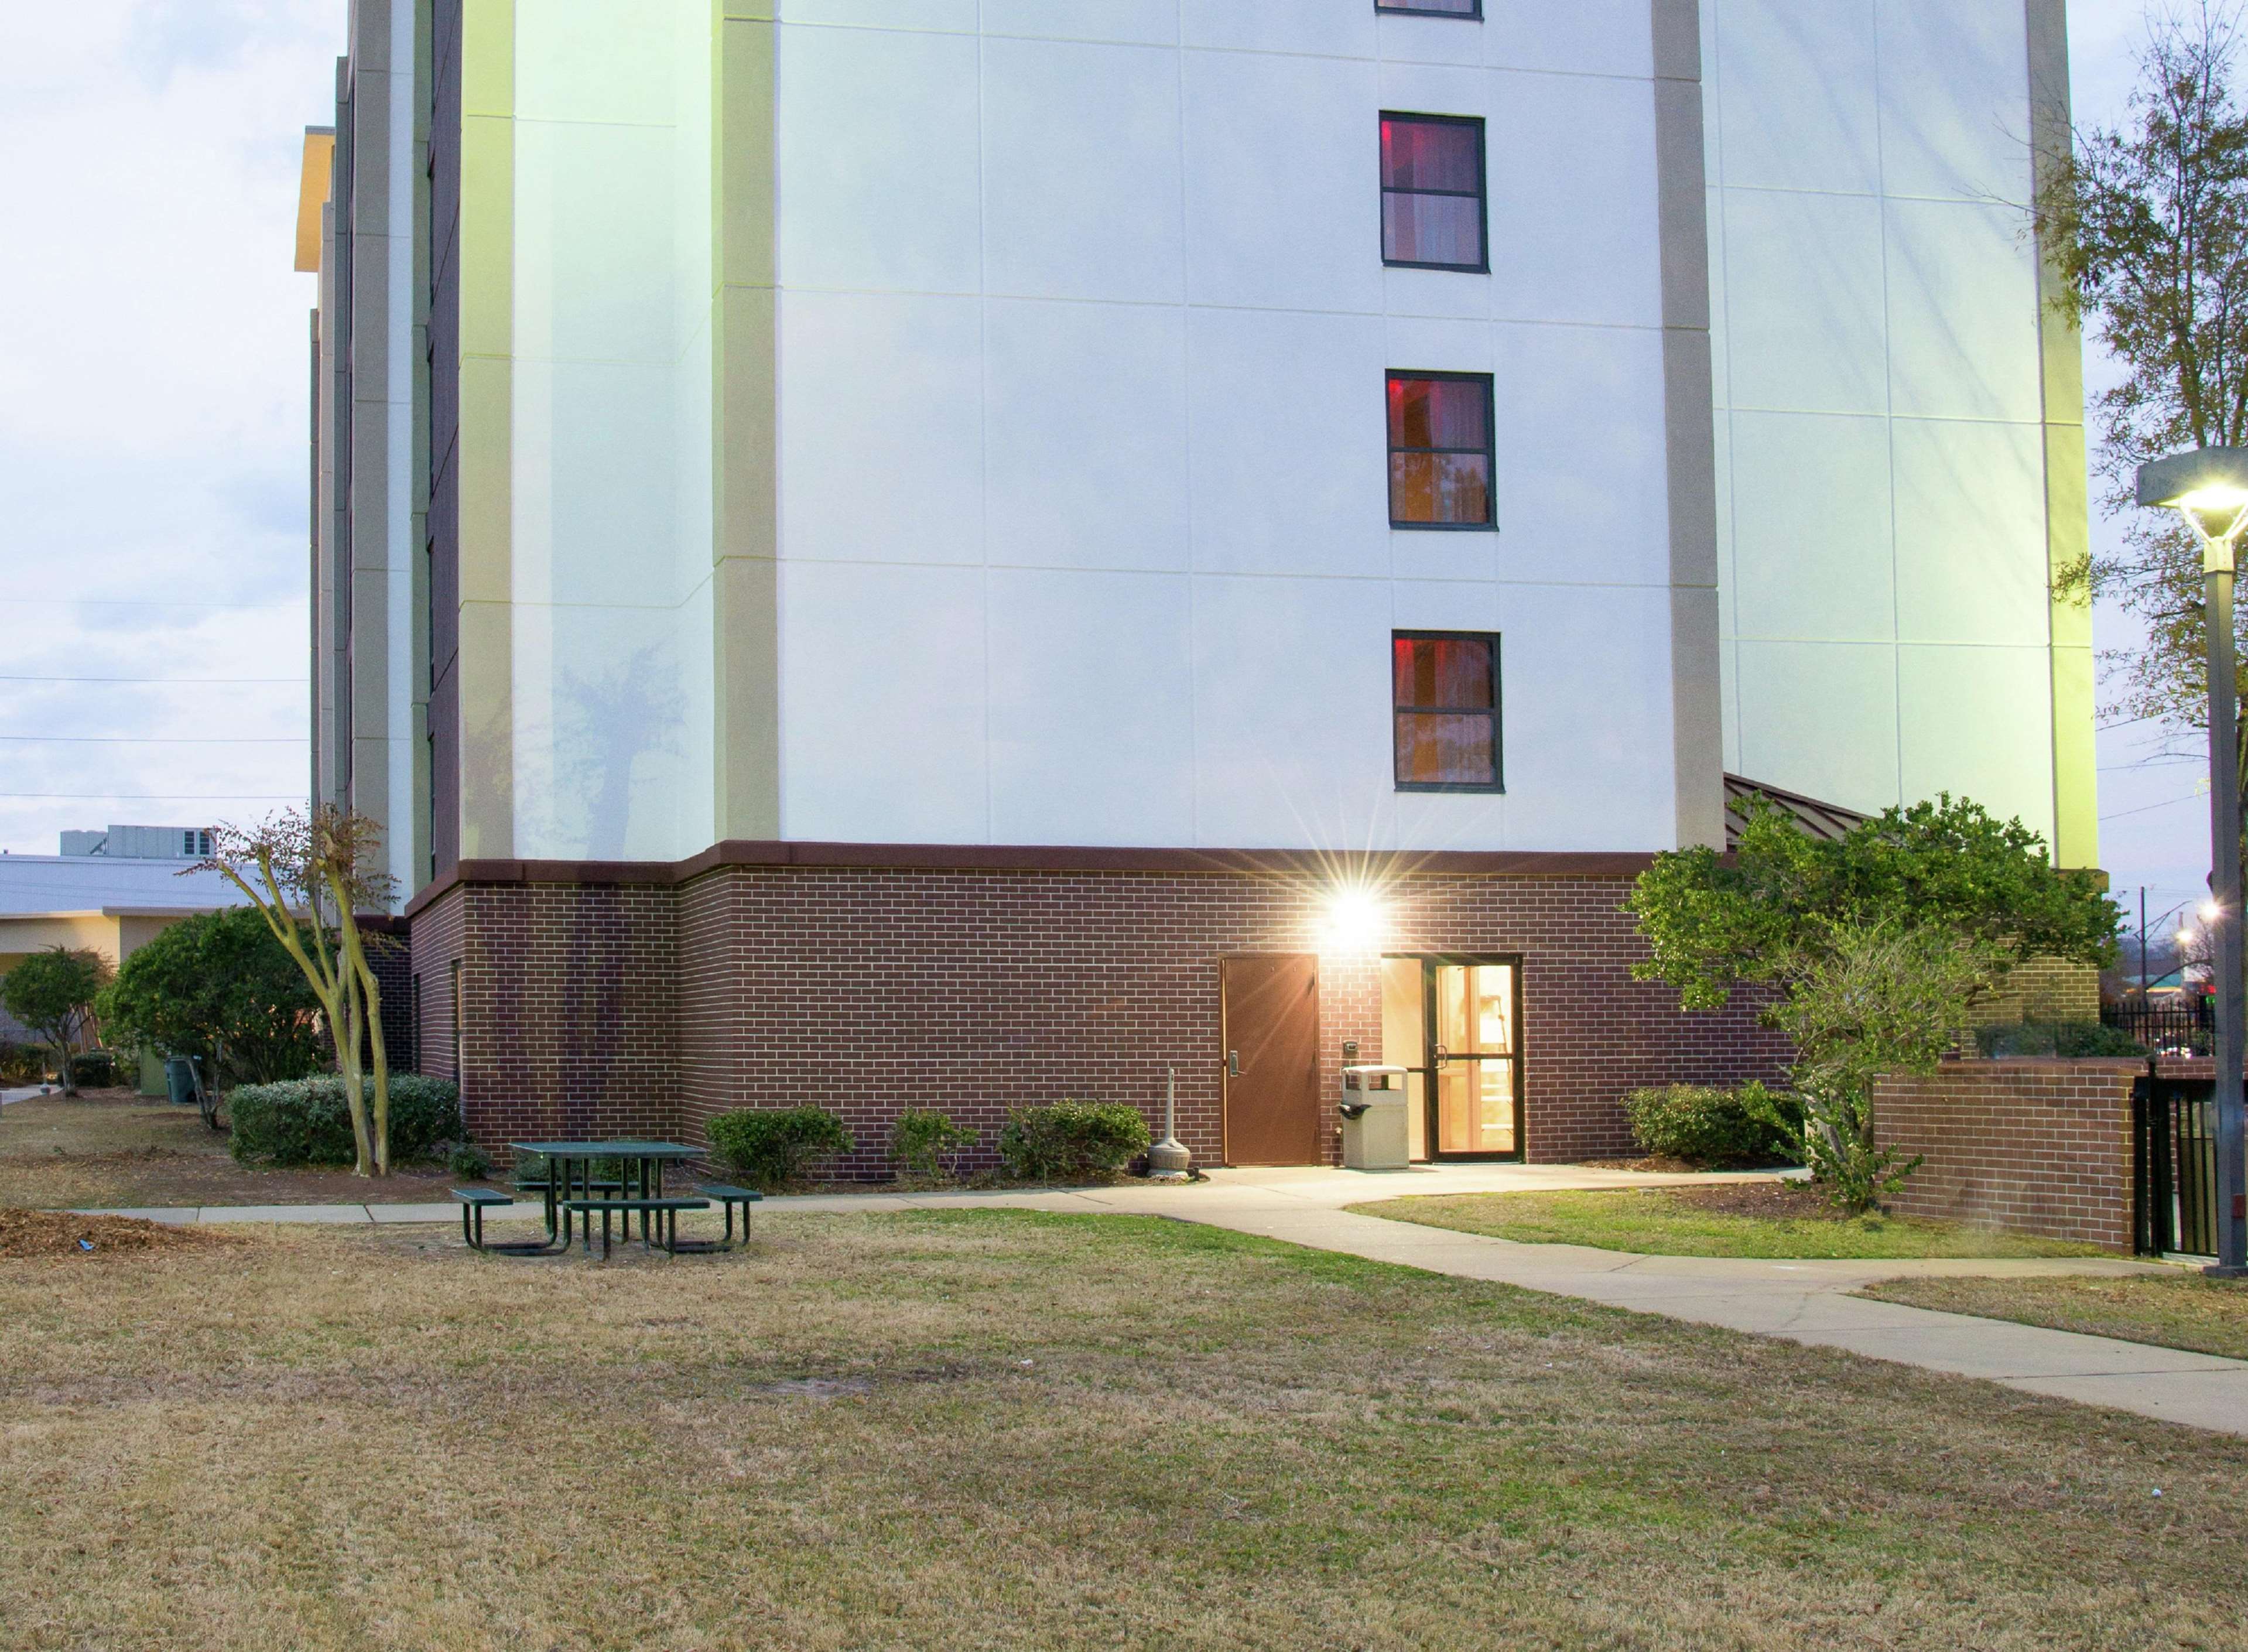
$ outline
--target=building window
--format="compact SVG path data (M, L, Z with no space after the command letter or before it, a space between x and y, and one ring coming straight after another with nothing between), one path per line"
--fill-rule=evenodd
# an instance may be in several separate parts
M1394 529L1488 529L1495 525L1492 491L1494 465L1492 380L1490 375L1392 372L1387 378L1391 521Z
M1479 21L1482 17L1482 0L1375 0L1376 12L1432 16Z
M1484 121L1480 119L1383 113L1381 119L1383 260L1389 265L1481 273L1488 271Z
M1413 631L1393 634L1393 703L1396 789L1415 792L1498 792L1503 790L1499 681L1499 638L1497 634Z

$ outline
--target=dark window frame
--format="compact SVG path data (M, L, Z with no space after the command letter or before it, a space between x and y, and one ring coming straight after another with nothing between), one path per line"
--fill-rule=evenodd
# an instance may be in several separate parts
M1385 182L1379 187L1381 202L1378 229L1383 266L1388 268L1484 275L1491 274L1490 247L1488 147L1487 122L1484 117L1451 115L1385 109L1377 115L1377 167L1381 129L1391 121L1472 127L1477 135L1475 148L1477 182L1473 194L1477 204L1479 260L1472 264L1393 259L1388 254L1388 202L1392 195L1426 195L1466 198L1468 191L1432 189L1408 190L1394 189Z
M1392 628L1388 668L1391 689L1392 775L1394 788L1398 792L1503 795L1505 791L1503 707L1503 634L1495 632ZM1488 716L1491 720L1493 779L1490 782L1415 782L1396 778L1398 756L1396 720L1402 716ZM1492 703L1487 707L1436 707L1407 706L1397 704L1395 644L1400 641L1477 641L1489 645Z
M1389 526L1395 531L1494 532L1498 531L1495 397L1494 374L1407 369L1388 369L1384 380L1383 412L1385 439L1385 486L1388 490ZM1395 458L1398 454L1479 453L1487 459L1486 518L1480 522L1432 522L1402 520L1395 514ZM1486 438L1484 448L1399 448L1391 440L1388 425L1390 387L1400 380L1410 382L1465 382L1480 384L1484 389Z
M1437 11L1422 9L1410 3L1408 0L1375 0L1374 8L1377 14L1413 16L1436 18L1447 21L1479 22L1484 20L1483 0L1473 0L1473 10L1469 12Z

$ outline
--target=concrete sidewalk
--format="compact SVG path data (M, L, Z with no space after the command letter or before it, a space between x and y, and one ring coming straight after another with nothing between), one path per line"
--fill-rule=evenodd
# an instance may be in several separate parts
M1325 1169L1220 1171L1187 1186L1135 1183L1069 1191L1004 1194L932 1192L773 1197L762 1210L812 1212L1010 1208L1079 1213L1158 1215L1457 1277L1485 1280L2002 1383L2018 1389L2231 1434L2248 1435L2248 1362L1864 1299L1847 1293L1877 1279L1941 1274L1991 1277L2158 1272L2161 1266L2119 1258L2005 1261L1773 1261L1648 1257L1573 1246L1525 1244L1353 1213L1343 1206L1411 1195L1669 1185L1736 1179L1718 1176L1657 1176L1580 1167L1437 1166L1381 1176ZM457 1207L449 1204L228 1207L110 1211L174 1223L388 1223L457 1222ZM488 1221L537 1218L541 1207L533 1203L489 1213Z

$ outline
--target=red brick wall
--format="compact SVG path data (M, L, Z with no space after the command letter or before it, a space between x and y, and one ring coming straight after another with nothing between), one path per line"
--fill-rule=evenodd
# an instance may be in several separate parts
M1884 1079L1875 1088L1876 1135L1881 1143L1928 1157L1890 1203L1898 1214L1971 1221L2043 1237L2130 1250L2133 1245L2131 1095L2144 1064L2128 1060L1948 1061L1934 1077Z
M1233 952L1320 952L1324 897L1312 882L1252 874L722 866L677 886L468 885L441 898L415 918L427 1027L449 1026L445 957L464 959L467 1057L463 1096L473 1133L488 1144L531 1133L661 1131L699 1141L705 1120L730 1107L815 1102L840 1112L861 1145L846 1173L882 1175L889 1124L904 1106L940 1107L990 1141L1011 1107L1072 1098L1134 1102L1159 1124L1166 1067L1178 1068L1181 1137L1207 1162L1220 1154L1218 961ZM1640 1084L1776 1077L1787 1050L1744 1010L1688 1017L1668 990L1628 978L1642 949L1620 906L1630 884L1622 877L1416 876L1392 890L1387 950L1522 953L1528 1156L1549 1162L1630 1150L1620 1096ZM1323 956L1321 1042L1326 1093L1336 1091L1344 1039L1381 1059L1378 959L1371 953ZM1339 1155L1339 1129L1330 1116L1326 1153Z

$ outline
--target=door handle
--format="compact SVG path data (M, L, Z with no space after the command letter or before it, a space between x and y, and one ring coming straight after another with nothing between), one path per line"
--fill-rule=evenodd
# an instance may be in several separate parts
M1226 1074L1232 1079L1241 1077L1241 1066L1238 1050L1228 1050L1226 1056Z

